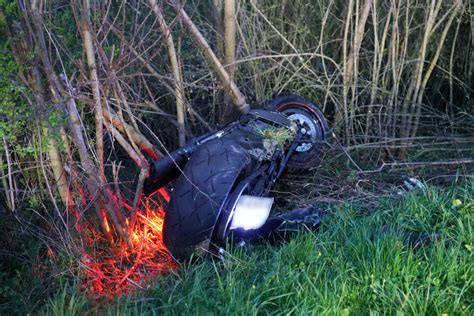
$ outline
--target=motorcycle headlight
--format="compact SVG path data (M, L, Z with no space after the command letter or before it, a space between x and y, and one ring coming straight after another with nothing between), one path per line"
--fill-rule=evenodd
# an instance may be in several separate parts
M269 216L272 205L274 201L274 198L262 197L258 197L247 195L241 195L238 199L234 207L233 217L231 221L230 230L240 228L247 230L252 229L257 229L261 227L266 221Z

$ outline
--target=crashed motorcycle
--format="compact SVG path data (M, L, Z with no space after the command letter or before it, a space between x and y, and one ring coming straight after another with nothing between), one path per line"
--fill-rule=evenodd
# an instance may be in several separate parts
M178 260L186 260L197 250L218 254L224 247L230 236L243 240L257 236L265 236L283 226L292 227L296 222L317 224L316 214L307 209L297 210L294 217L284 214L280 216L270 217L271 209L274 199L271 195L271 189L286 169L297 173L316 167L321 162L322 150L328 138L329 131L328 124L320 109L313 102L298 96L283 96L267 102L263 109L252 110L236 121L228 124L211 133L200 136L181 148L156 161L152 161L150 175L145 183L145 194L149 194L167 185L171 187L171 199L165 215L163 230L164 242L171 254Z

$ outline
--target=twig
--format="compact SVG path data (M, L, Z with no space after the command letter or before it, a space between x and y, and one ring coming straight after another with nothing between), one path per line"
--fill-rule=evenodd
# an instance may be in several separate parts
M4 188L9 192L5 192L10 194L10 204L11 210L13 213L16 209L15 206L15 202L13 188L13 182L11 166L11 161L7 143L5 137L3 137L3 141L5 153L7 161L8 177L9 184L9 188Z
M136 221L139 203L141 199L143 191L144 183L144 182L148 175L148 168L142 168L139 175L137 186L132 206L132 213L130 223L130 227L132 230L134 226Z
M440 161L428 162L403 162L383 163L378 169L368 170L364 171L360 170L360 173L374 173L379 172L388 167L392 168L395 167L418 167L416 168L423 167L431 166L452 165L474 164L474 159L461 159L457 160Z

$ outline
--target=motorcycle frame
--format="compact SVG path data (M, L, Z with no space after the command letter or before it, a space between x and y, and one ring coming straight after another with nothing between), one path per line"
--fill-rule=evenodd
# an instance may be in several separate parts
M250 112L237 121L229 123L217 131L202 135L194 139L187 145L172 152L158 160L151 160L150 176L146 180L144 186L144 194L148 195L165 186L177 178L181 174L183 169L193 153L202 145L214 139L223 137L238 128L244 128L253 120L259 120L265 123L273 126L291 128L291 121L287 119L280 113L257 109ZM297 145L296 140L301 138L300 132L297 134L280 166L277 176L270 180L274 184L283 171L289 158L294 151ZM273 159L278 159L278 155L274 155ZM253 133L249 129L248 133Z

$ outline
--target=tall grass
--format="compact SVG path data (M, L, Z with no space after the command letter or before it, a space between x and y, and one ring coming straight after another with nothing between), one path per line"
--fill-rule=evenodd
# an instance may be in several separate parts
M342 1L329 0L313 2L303 1L286 2L282 5L269 1L250 1L242 3L239 18L241 41L239 67L240 82L247 85L247 90L259 100L268 99L272 93L293 92L300 93L316 100L333 119L333 128L346 144L377 143L391 155L406 158L406 149L419 134L419 129L425 132L428 123L436 131L436 124L443 120L442 113L451 115L463 109L471 112L467 97L473 92L468 83L472 80L469 71L472 40L465 37L469 32L471 6L467 1L378 1L374 0L356 1Z

